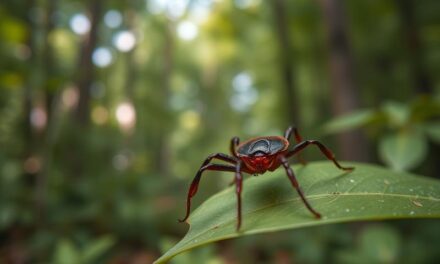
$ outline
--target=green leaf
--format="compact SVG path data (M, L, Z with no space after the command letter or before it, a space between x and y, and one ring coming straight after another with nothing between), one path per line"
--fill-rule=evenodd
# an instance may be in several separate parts
M379 153L382 160L393 169L397 171L403 171L411 169L420 164L427 155L427 141L425 135L422 133L413 130L411 131L402 131L396 134L391 134L385 137L380 141L379 148Z
M366 110L361 110L340 116L333 119L324 125L325 132L330 133L335 133L352 129L360 127L365 125L375 117L376 113L375 111L368 109L364 109Z
M247 235L317 225L354 221L405 218L440 217L440 182L429 178L403 173L399 173L371 165L361 164L348 164L343 161L343 165L353 165L357 168L353 172L347 173L337 169L331 162L319 162L301 166L294 166L298 180L312 206L323 215L323 219L315 219L305 207L290 184L283 170L279 169L275 172L247 179L243 185L243 224L240 233L235 232L236 222L236 197L233 186L213 196L192 212L189 220L190 228L187 234L181 241L162 256L156 263L165 263L174 256L187 250L212 242Z
M410 115L410 110L408 106L402 103L396 102L391 102L393 101L389 102L388 102L383 105L383 110L386 114L393 125L400 127L406 124L409 119Z
M80 263L80 254L73 243L69 240L63 239L57 244L54 257L54 263L65 264L71 264Z
M83 251L82 255L82 259L84 263L96 263L96 258L103 254L107 251L114 245L116 241L115 240L112 236L108 235L100 238L94 241Z

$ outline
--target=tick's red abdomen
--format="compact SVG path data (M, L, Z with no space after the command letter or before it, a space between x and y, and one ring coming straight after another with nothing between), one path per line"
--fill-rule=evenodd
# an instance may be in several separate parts
M266 172L267 170L272 171L279 167L280 163L278 159L278 155L270 155L268 156L259 156L249 157L251 156L246 157L242 157L242 159L246 167L249 171L250 173L255 174L262 174Z

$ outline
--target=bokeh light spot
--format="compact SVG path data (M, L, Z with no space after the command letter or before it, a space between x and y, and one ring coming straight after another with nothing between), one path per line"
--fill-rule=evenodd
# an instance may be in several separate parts
M61 98L62 103L66 110L67 108L68 110L76 107L78 103L79 99L79 91L77 87L73 86L68 86L70 87L65 88L62 93Z
M178 24L177 30L178 36L182 39L188 41L192 40L197 37L198 33L198 27L193 23L189 21L184 21Z
M41 106L36 106L38 107L35 107L31 110L30 119L32 126L36 128L38 130L42 130L46 127L47 121L47 113L45 109Z
M136 43L136 39L134 34L132 32L128 31L121 31L114 36L113 41L113 42L117 49L123 52L127 52L133 49Z
M197 128L200 124L200 115L198 112L191 110L189 110L182 113L179 119L180 119L180 123L183 128L189 130L193 130Z
M237 74L234 78L232 82L233 87L236 92L246 92L252 85L252 80L251 76L247 73L246 72L242 72L242 73Z
M190 4L189 6L189 10L188 10L190 19L197 23L201 23L206 22L209 16L211 11L214 4L214 0L196 0L195 2Z
M251 76L247 72L243 72L236 75L232 81L233 90L234 92L230 100L230 104L233 109L239 112L244 112L248 111L253 104L258 100L258 92L253 85L253 81Z
M183 16L185 12L188 5L189 0L148 0L147 5L148 11L152 13L153 14L158 15L164 13L169 18L174 20L179 18Z
M128 102L124 102L120 104L119 104L116 110L116 118L121 128L125 131L129 131L134 127L136 120L136 112L132 103Z
M126 170L129 166L130 162L129 158L126 154L122 153L119 153L113 157L112 162L113 165L116 170L122 171Z
M98 107L94 107L92 111L91 116L93 122L99 125L101 125L105 124L108 120L108 112L106 108L102 106L96 106Z
M104 19L104 23L110 28L115 28L119 27L122 23L122 16L120 12L116 10L110 10L105 14Z
M89 18L85 15L81 13L79 13L72 16L72 18L70 20L70 26L73 31L77 34L80 35L84 35L88 33L90 31L91 25Z
M92 55L92 59L94 64L99 67L104 68L108 66L112 63L113 59L113 56L109 48L101 47L96 49L95 50Z
M41 169L42 166L40 157L34 156L29 156L25 161L23 165L24 169L25 172L29 174L34 174L38 173Z

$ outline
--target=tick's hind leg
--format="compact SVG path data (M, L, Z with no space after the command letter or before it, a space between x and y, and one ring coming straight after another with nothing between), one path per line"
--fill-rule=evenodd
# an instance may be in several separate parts
M336 160L334 155L332 151L328 148L318 141L314 140L306 140L296 145L286 156L288 158L300 152L305 148L310 145L316 145L324 155L336 165L339 169L347 171L350 171L354 169L354 167L345 167L341 166L337 160Z
M321 218L321 214L319 213L314 209L312 207L309 203L300 187L298 182L293 171L289 165L287 160L285 157L281 157L281 162L286 171L287 175L293 186L297 191L300 197L307 208L316 218Z
M298 144L303 141L303 140L296 126L289 126L286 130L284 136L290 143L290 139L293 131L294 135L296 144ZM300 155L298 155L297 158L300 163L304 165L306 165L307 161Z

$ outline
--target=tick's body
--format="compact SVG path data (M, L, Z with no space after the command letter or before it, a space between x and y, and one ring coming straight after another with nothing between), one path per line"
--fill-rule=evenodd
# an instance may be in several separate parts
M269 137L260 137L251 139L241 144L237 147L236 153L238 158L242 161L244 166L242 169L242 171L252 174L262 174L268 171L273 171L281 165L279 157L283 155L287 152L289 145L289 141L283 137L279 136L271 136Z
M191 184L188 192L186 216L180 222L186 221L189 216L191 204L191 198L196 194L201 176L203 171L207 170L226 171L235 172L235 180L237 199L238 204L237 211L238 218L237 225L237 232L241 225L241 202L242 180L243 182L242 172L256 175L265 173L267 171L273 171L282 165L286 171L287 175L293 186L297 191L309 211L314 214L317 219L322 216L312 208L306 199L287 160L290 157L297 154L309 145L316 145L326 157L334 163L339 168L343 170L352 170L352 167L342 167L336 160L332 152L320 142L315 140L303 140L295 127L289 127L286 131L284 137L280 136L257 137L240 144L238 137L234 137L231 141L230 149L232 156L221 153L213 154L208 157L201 166ZM295 137L296 145L289 149L289 141L293 131ZM229 163L232 165L209 163L215 158ZM303 164L305 162L300 159Z

